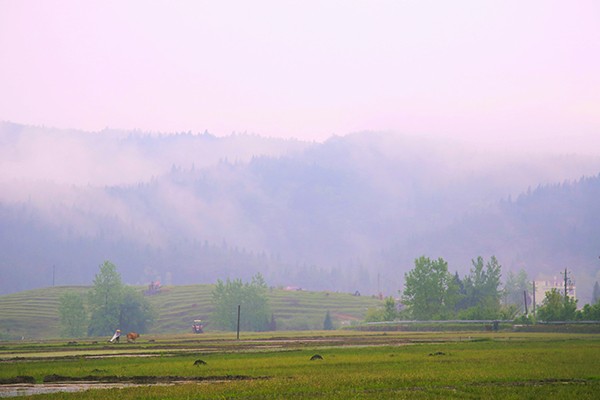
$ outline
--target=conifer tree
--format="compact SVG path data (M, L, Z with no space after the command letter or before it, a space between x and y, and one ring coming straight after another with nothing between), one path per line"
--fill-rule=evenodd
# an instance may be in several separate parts
M593 291L592 304L596 304L600 302L600 286L598 282L599 281L596 281L594 286Z
M323 328L325 330L332 330L334 329L332 321L329 310L326 313L324 321Z

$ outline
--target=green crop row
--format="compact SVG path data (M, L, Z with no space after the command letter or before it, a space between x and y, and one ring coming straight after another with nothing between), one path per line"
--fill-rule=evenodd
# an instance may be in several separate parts
M174 377L207 380L167 386L145 386L43 395L38 398L95 399L117 397L122 400L169 398L173 399L256 398L328 399L435 398L512 398L595 399L600 391L600 372L597 361L600 357L600 335L583 336L559 334L480 334L485 340L459 340L455 334L369 333L337 333L335 337L317 331L312 336L288 334L278 338L264 334L237 341L231 336L208 334L196 342L190 342L190 334L177 339L156 337L156 353L149 353L144 357L86 357L87 349L79 350L79 356L59 357L38 360L16 359L4 361L0 378L6 380L22 375L31 376L38 383L52 375L82 379L88 377L112 377L117 380L135 377ZM39 344L40 350L49 351L46 344ZM4 352L19 351L8 345ZM57 346L49 350L63 351L64 347ZM144 348L149 352L154 350L149 343ZM317 353L322 359L310 360ZM193 365L199 358L205 363ZM233 376L242 377L238 380L227 378Z

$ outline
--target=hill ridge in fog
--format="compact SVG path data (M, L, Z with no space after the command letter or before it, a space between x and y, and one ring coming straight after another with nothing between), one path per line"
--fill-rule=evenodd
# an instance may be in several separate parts
M60 284L89 284L100 263L107 259L117 263L126 281L141 284L156 278L172 283L213 283L217 278L248 277L260 270L270 284L300 286L312 289L394 293L402 287L402 277L419 255L448 258L451 269L466 270L474 257L495 255L505 269L525 268L530 275L558 273L567 264L586 281L597 276L598 268L590 258L594 244L595 227L580 220L594 214L594 192L583 187L594 187L600 167L600 156L566 155L483 150L465 147L463 143L376 132L365 132L333 137L321 143L265 138L253 135L233 135L222 138L206 134L157 135L140 132L121 133L61 131L0 123L0 182L4 188L0 196L0 267L6 277L0 285L0 293L47 286L54 265ZM553 240L553 230L538 222L540 209L549 215L567 215L578 210L572 217L555 220L560 229ZM575 235L587 244L555 245L572 229L585 225L586 235ZM540 192L554 193L562 199L555 209L545 204Z

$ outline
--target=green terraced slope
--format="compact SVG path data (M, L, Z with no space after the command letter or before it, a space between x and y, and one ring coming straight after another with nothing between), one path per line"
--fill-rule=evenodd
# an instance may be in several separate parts
M326 312L329 311L336 327L341 327L363 319L368 308L381 306L382 302L372 297L356 296L344 293L297 291L290 291L279 289L270 289L268 293L271 308L278 330L303 330L322 329ZM52 338L60 336L60 323L58 311L60 296L66 291L88 292L88 287L51 287L0 296L0 339L31 338ZM213 285L165 286L159 293L147 297L158 314L150 333L180 333L191 332L191 326L194 319L203 319L207 324L206 331L215 329L210 325L210 316L213 311L212 296Z
M58 310L61 295L67 291L74 291L78 293L83 293L87 292L88 288L82 287L65 287L55 287L24 291L12 294L0 296L0 339L13 339L22 337L27 338L46 338L59 336L60 328L60 320Z

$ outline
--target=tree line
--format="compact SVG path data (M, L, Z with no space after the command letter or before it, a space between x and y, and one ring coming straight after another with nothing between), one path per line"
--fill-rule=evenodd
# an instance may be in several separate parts
M555 289L546 293L541 305L535 314L528 312L527 307L530 300L531 286L523 269L516 274L508 272L504 285L501 284L502 269L495 255L486 261L480 256L473 260L469 273L461 278L457 271L454 275L448 271L448 264L443 258L433 259L423 256L416 259L414 268L405 274L404 288L400 293L399 304L391 297L386 298L383 306L376 310L368 310L366 321L392 321L397 319L418 320L513 320L518 318L522 322L549 321L600 320L600 287L596 281L592 304L585 304L581 310L577 310L577 300L567 294Z
M155 319L155 313L151 306L140 291L123 284L116 266L107 260L100 266L99 271L96 275L91 289L86 296L73 292L66 292L61 296L59 310L62 335L67 337L100 336L112 334L117 328L125 332L132 331L143 333L147 331Z
M61 334L66 337L100 336L112 334L116 329L145 333L154 321L156 313L140 291L124 285L115 265L107 261L101 267L87 296L73 291L67 292L61 296L59 310L62 328ZM262 275L257 272L248 283L238 279L218 280L212 292L214 309L209 323L217 329L228 331L234 331L238 328L243 331L273 331L277 329L274 315L271 311L268 296L268 287ZM323 329L328 330L335 328L330 314L327 310L324 314Z
M473 260L469 273L462 277L457 273L449 273L448 264L443 258L433 259L423 256L416 259L414 268L405 274L404 288L400 293L399 305L393 297L387 297L380 308L367 311L365 321L422 320L518 320L522 322L586 320L600 320L600 287L597 282L594 287L593 302L577 310L577 300L556 289L547 292L535 315L527 313L528 292L532 291L526 273L522 270L515 274L509 271L502 285L502 267L494 255L487 261L480 256ZM60 299L60 314L63 335L75 337L109 335L117 329L144 333L155 320L155 312L140 291L124 285L115 265L107 261L100 268L86 297L74 292L67 292ZM258 272L248 283L238 279L218 280L213 291L214 310L211 322L217 329L234 331L238 328L245 331L259 331L276 330L276 322L268 301L268 287L262 275ZM326 311L322 329L334 329L331 315Z

